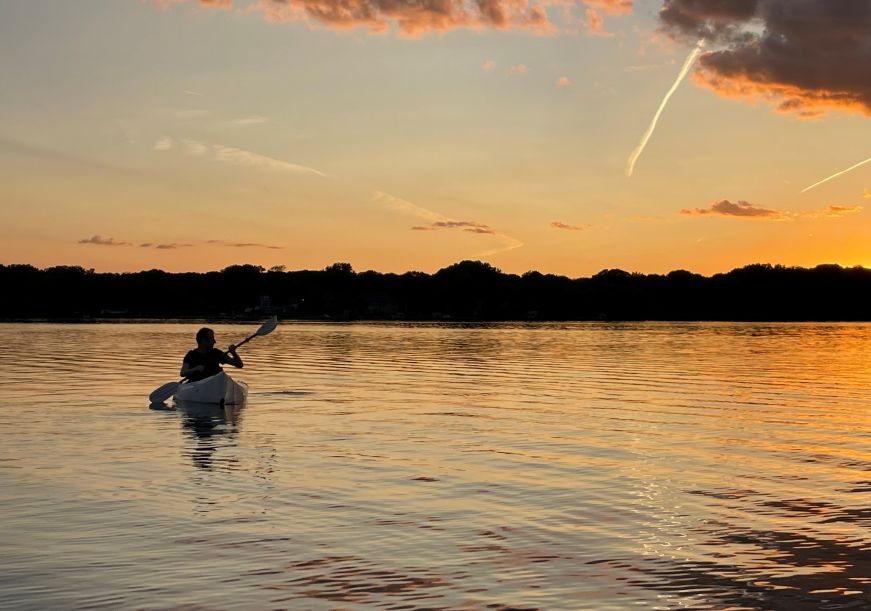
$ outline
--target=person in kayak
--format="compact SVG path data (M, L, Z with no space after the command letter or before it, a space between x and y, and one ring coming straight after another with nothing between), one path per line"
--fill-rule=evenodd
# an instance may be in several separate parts
M188 352L185 356L180 371L180 375L187 378L190 382L198 381L217 374L223 371L221 364L229 364L241 369L244 365L236 350L236 346L231 344L226 353L215 348L215 337L212 329L203 327L196 333L197 348Z

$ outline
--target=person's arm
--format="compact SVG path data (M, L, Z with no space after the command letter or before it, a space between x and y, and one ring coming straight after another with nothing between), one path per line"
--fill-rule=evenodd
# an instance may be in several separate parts
M194 373L196 373L204 370L206 368L202 365L198 365L192 368L189 363L185 360L182 365L180 371L180 377L187 377Z
M236 346L231 344L228 348L228 352L226 353L227 363L232 365L238 368L243 368L244 365L242 360L236 352Z

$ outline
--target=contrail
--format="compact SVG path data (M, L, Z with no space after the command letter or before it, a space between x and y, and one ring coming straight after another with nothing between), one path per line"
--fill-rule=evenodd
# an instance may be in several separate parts
M826 178L815 183L802 190L801 193L804 193L822 184L840 176L849 172L867 163L871 162L871 158L869 158L852 166L849 168Z
M700 40L694 49L687 58L677 78L671 88L663 99L659 108L637 147L632 152L627 162L626 175L630 177L633 175L635 164L646 146L655 129L661 114L672 96L689 71L691 67L702 51L705 44L704 40Z

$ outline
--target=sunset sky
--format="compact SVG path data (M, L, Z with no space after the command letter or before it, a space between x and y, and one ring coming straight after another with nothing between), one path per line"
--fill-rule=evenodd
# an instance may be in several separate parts
M207 271L238 263L315 270L341 260L358 270L432 272L463 259L482 259L507 272L539 271L579 277L611 267L651 274L686 269L708 275L751 263L871 265L871 2L862 0L485 0L0 0L0 264L79 265L101 271Z

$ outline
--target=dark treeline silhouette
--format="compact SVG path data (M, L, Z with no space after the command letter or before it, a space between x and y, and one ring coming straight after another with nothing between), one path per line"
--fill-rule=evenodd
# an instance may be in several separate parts
M522 275L506 274L489 264L477 261L462 261L431 274L416 272L397 274L368 271L357 274L348 263L337 263L319 271L286 271L280 266L269 270L253 265L234 265L212 273L172 273L156 270L128 273L96 273L73 265L38 269L29 265L0 265L0 318L7 320L88 320L110 318L175 319L179 318L252 319L275 313L283 318L355 320L442 320L479 321L528 320L731 320L738 321L871 320L871 269L822 265L812 269L756 264L708 277L680 270L665 275L630 273L617 269L605 270L591 277L574 279L531 271Z

